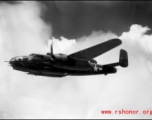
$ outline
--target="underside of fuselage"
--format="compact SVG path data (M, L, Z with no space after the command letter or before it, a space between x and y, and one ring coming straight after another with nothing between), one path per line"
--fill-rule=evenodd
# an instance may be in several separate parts
M68 75L69 76L80 76L93 75L108 74L112 73L116 73L116 69L114 68L104 68L101 70L97 70L95 71L94 69L88 70L74 70L61 68L49 67L36 67L30 66L26 67L25 65L21 64L17 64L13 66L12 65L13 69L25 72L27 72L27 74L29 74L39 76L57 77L63 77Z

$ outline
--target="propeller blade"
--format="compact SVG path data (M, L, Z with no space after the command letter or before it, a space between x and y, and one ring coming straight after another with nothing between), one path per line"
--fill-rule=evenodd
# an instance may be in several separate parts
M51 56L53 56L53 42L51 45L50 53L51 51Z

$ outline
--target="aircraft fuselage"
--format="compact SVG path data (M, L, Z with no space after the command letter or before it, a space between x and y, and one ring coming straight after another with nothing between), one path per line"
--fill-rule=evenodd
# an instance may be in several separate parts
M103 67L103 66L86 60L69 58L66 56L60 55L56 55L55 58L50 57L52 56L46 55L35 54L32 56L25 56L12 58L10 61L10 63L13 68L13 69L21 71L26 72L29 74L44 76L58 77L62 77L68 75L80 76L83 75L94 75L114 73L116 72L116 68L112 67Z
M115 67L119 66L124 67L128 67L128 56L126 51L122 49L120 51L119 62L112 63L108 64L100 65L96 63L98 62L92 58L94 58L116 47L122 43L121 40L117 39L112 39L99 44L79 51L71 54L70 55L60 54L62 53L57 54L53 54L53 45L51 45L50 53L45 54L47 55L35 54L31 54L28 56L16 57L12 58L9 62L13 69L21 71L26 72L29 74L36 75L44 76L57 77L63 77L69 75L73 76L92 75L107 74L116 73L117 71Z

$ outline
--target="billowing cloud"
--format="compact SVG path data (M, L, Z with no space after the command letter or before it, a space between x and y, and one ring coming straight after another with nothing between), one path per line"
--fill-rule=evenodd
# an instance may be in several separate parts
M24 117L22 117L22 114L19 114L20 110L18 109L22 109L21 111L25 108L27 104L22 106L24 102L21 104L17 102L22 102L22 97L24 100L24 96L26 94L26 90L24 90L25 85L24 81L19 81L23 79L28 79L23 74L17 73L13 71L12 71L11 67L7 65L8 64L3 61L7 61L14 56L27 55L33 52L44 53L45 51L46 46L46 42L50 37L52 32L51 27L42 20L41 17L44 6L36 2L30 1L32 2L22 2L15 4L11 4L2 2L0 5L1 26L0 33L0 56L2 56L0 62L0 67L1 65L0 72L0 96L1 100L0 107L0 117L3 118L16 118L20 116L22 118L26 118L26 114ZM29 80L33 80L30 77ZM24 93L23 91L25 91L25 94Z
M75 44L76 44L76 40L74 39L68 39L62 36L62 37L59 38L61 39L57 39L53 37L52 38L48 40L48 47L47 51L50 52L51 51L50 49L51 43L53 47L53 52L54 54L59 53L67 53L72 45Z
M152 66L151 54L152 54L151 48L152 40L151 42L152 36L152 35L145 34L150 30L150 28L135 24L131 26L129 31L123 32L121 36L118 37L123 41L122 45L118 48L122 48L125 49L128 53L129 60L129 64L128 68L123 69L125 68L118 67L118 72L114 75L108 76L103 79L106 80L106 86L103 93L98 99L101 101L97 103L96 108L94 105L94 110L90 115L89 113L88 118L151 118L150 112L147 114L143 115L142 111L151 109L152 104L151 103L152 97L150 96L150 92L152 89L152 68L151 70ZM106 110L114 110L112 111L124 109L127 110L139 110L141 114L133 115L122 115L118 114L114 115L101 115L100 113L96 113L100 110ZM113 50L108 53L109 55L108 58L103 59L106 61L112 61L108 59L109 57L111 59L116 58L116 54L119 54L114 50Z
M77 91L72 91L73 94L77 94L81 91L82 94L84 94L83 99L80 95L76 96L85 102L82 111L83 115L77 112L75 117L69 117L72 118L151 118L150 113L146 115L143 115L142 112L144 110L150 109L152 105L150 101L152 100L150 93L152 86L151 87L152 80L151 82L152 77L151 75L152 71L151 52L152 54L151 47L151 35L146 34L150 28L135 24L131 26L129 31L123 32L121 36L118 37L117 35L111 32L105 33L102 31L96 31L92 32L92 34L88 36L84 36L78 39L77 38L77 43L73 44L73 42L69 48L71 53L78 50L86 48L113 38L117 38L117 37L121 39L123 43L118 47L96 58L99 64L103 64L108 63L117 62L119 58L119 51L121 48L127 50L129 59L129 64L128 68L117 67L118 71L116 74L105 76L104 75L96 76L77 77L71 78L72 77L62 78L71 83L75 80L75 84L78 85ZM133 115L122 115L118 114L114 115L101 115L99 110L106 110L104 109L115 110L119 110L123 109L128 110L139 110L141 114ZM62 47L67 46L65 42L64 46L61 44L57 47ZM77 105L82 104L81 102L78 102ZM75 101L73 98L69 100ZM66 41L68 44L70 42ZM62 39L60 42L62 43ZM59 114L62 116L64 115ZM68 117L63 116L66 118ZM61 118L63 117L58 117Z
M150 28L135 24L131 26L129 31L123 32L121 36L118 37L117 35L111 32L105 33L102 31L94 31L91 35L82 37L77 39L77 43L73 44L73 42L70 47L70 51L77 51L91 46L113 38L117 38L117 37L121 39L123 43L118 47L96 58L99 64L102 64L116 62L119 60L119 49L125 49L128 53L129 60L129 64L128 68L117 67L118 70L116 74L105 76L104 75L96 76L76 77L71 79L75 80L78 86L77 91L78 91L84 94L84 98L80 98L80 96L76 96L85 102L83 109L84 116L78 113L76 118L151 118L150 113L143 115L142 112L144 110L150 109L152 105L151 102L152 98L150 95L152 79L151 73L152 73L151 49L151 35L146 34ZM106 109L113 110L113 111L122 109L129 110L138 110L141 114L133 115L122 115L118 114L114 115L103 115L99 112ZM70 77L66 78L62 78L72 82ZM73 91L74 94L78 92ZM76 104L79 105L79 103Z

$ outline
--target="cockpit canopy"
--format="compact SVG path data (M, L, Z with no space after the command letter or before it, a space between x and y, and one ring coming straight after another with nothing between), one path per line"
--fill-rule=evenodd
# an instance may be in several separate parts
M34 58L44 58L44 56L39 54L30 54L29 56L33 57Z
M25 56L16 56L18 57L14 57L9 61L21 61L25 58L28 58Z
M67 56L67 55L61 53L53 55L55 56L55 59L65 61L68 59Z
M68 59L67 56L67 55L60 53L58 54L54 54L53 57L54 55L54 59L59 60L66 61ZM41 55L39 54L33 54L35 53L28 55L32 58L37 58L42 59L48 57L48 56ZM51 58L52 58L52 57L51 56Z
M62 57L68 57L64 54L60 53L59 54L55 54L55 56Z

